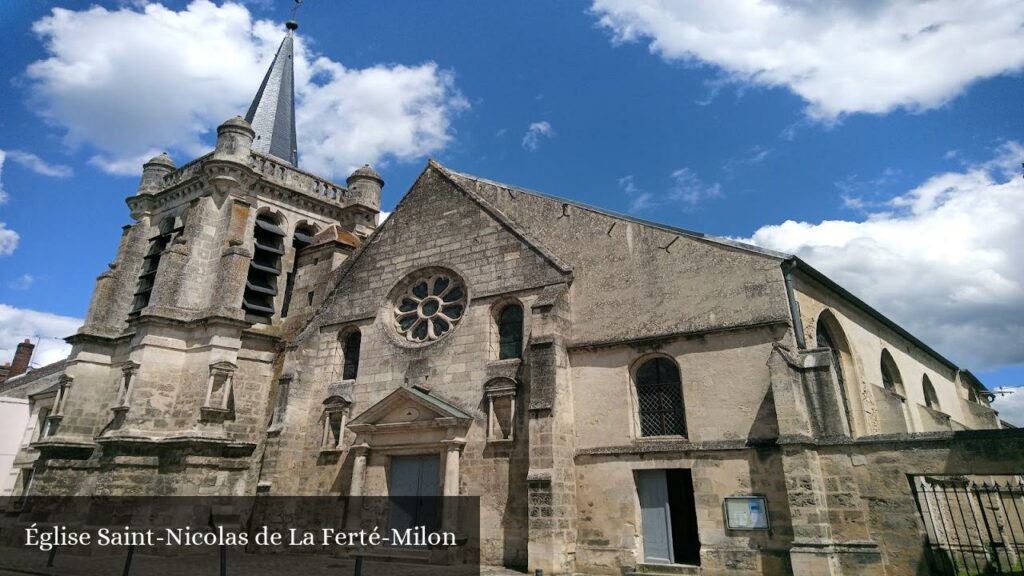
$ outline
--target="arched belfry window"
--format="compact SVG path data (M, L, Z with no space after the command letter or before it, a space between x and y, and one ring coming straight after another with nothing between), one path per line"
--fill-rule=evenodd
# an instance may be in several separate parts
M312 244L313 237L316 233L316 227L310 224L301 224L296 227L293 236L292 244L293 252L293 261L291 269L288 274L286 280L285 294L282 306L282 318L288 316L299 265L299 254L301 250Z
M523 308L517 304L508 304L499 313L497 322L499 341L499 359L521 358L523 346Z
M342 334L341 343L343 362L342 378L345 380L353 380L357 378L359 369L359 361L361 342L361 333L357 328Z
M275 315L274 301L278 291L278 280L281 270L281 257L284 253L284 232L275 219L270 214L259 214L256 219L254 231L254 253L250 264L242 306L247 313L267 319Z
M139 312L148 305L154 285L155 278L162 255L177 235L181 235L184 226L180 219L172 216L163 219L158 226L157 232L150 240L139 277L131 311L133 314Z
M635 379L640 425L641 436L686 435L686 430L680 373L675 363L669 359L658 357L646 361L637 369Z
M897 366L892 356L887 349L883 349L881 356L880 363L883 387L890 392L904 396L905 394L903 383Z
M936 391L928 376L924 374L922 381L922 388L925 404L927 407L937 411L941 411L941 408Z

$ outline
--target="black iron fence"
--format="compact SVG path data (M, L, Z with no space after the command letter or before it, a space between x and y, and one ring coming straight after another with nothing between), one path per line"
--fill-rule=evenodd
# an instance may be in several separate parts
M911 478L911 483L925 529L931 571L936 574L959 576L990 575L1007 575L1024 576L1024 488L1019 477L1003 477L980 480L963 477L942 477L928 476Z

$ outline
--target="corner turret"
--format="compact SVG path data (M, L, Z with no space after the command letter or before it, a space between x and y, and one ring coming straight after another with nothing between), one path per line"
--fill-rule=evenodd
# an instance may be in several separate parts
M254 139L255 132L248 122L239 115L222 123L217 129L217 141L214 153L214 159L228 159L247 163Z
M362 167L357 169L347 178L346 182L350 190L358 194L362 199L363 204L379 210L382 189L385 183L380 174L375 171L368 163Z
M160 191L163 187L163 177L177 169L176 166L166 151L152 158L143 165L143 173L138 187L137 194L151 194Z

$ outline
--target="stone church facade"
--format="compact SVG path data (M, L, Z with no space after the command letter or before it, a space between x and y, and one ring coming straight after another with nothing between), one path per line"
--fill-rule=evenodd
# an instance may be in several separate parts
M407 471L429 479L411 487L423 494L480 496L482 562L561 574L624 574L632 571L719 574L919 574L927 562L910 479L927 475L1019 474L1024 437L1000 423L982 383L796 257L629 217L458 172L431 160L390 216L378 225L382 177L367 166L353 172L344 187L296 167L290 30L247 115L221 124L213 152L179 167L163 154L146 163L114 261L99 278L84 326L68 339L74 350L44 395L50 407L23 452L21 488L32 494L281 495L387 495ZM730 525L730 497L743 505L762 503L766 526Z

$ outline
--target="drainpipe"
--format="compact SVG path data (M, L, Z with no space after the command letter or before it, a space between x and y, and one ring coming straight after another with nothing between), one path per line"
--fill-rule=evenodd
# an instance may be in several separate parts
M795 297L791 273L797 266L797 260L795 257L783 262L782 267L784 281L792 323L793 323L794 335L798 349L802 350L806 349L802 323L799 307Z

